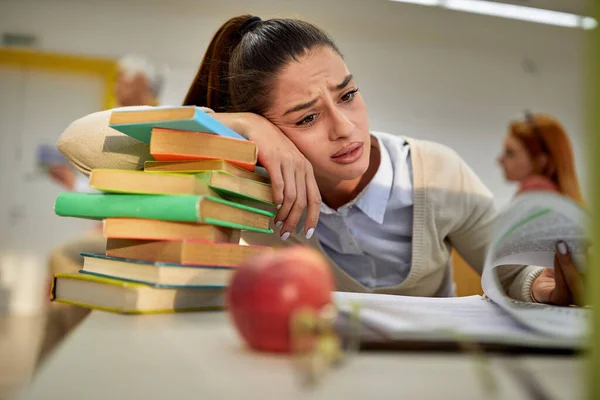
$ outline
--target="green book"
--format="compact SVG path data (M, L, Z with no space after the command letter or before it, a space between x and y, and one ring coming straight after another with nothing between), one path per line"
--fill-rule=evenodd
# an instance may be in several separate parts
M237 229L269 233L273 232L269 226L271 220L275 215L271 212L236 203L212 196L202 195L149 195L127 194L96 194L65 192L57 197L54 208L56 214L60 216L94 219L119 218L132 218L201 223Z
M194 266L172 263L156 262L134 259L130 259L108 256L104 254L81 253L84 259L83 267L79 273L153 286L157 288L178 289L193 289L226 288L236 269L231 267L201 265L203 266Z

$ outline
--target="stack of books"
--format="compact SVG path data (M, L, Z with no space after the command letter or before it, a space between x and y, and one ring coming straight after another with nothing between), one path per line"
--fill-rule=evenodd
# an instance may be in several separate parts
M90 186L102 192L98 194L76 193L61 193L56 200L55 213L62 216L103 220L103 233L107 240L106 252L102 254L83 254L84 266L77 274L56 274L51 295L53 300L87 307L126 313L147 313L211 309L224 307L224 291L236 268L249 257L272 249L268 247L239 245L241 230L271 233L270 224L275 214L271 187L267 178L253 172L257 159L256 146L195 107L178 107L112 112L111 127L150 145L150 152L156 161L147 162L143 171L96 169L90 174Z

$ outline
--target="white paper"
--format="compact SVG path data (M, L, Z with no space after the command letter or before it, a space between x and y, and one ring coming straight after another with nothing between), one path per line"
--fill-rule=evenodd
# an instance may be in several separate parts
M360 320L365 326L391 340L448 341L456 341L461 338L474 342L539 347L557 347L570 348L579 347L579 343L575 341L544 337L517 322L490 300L480 296L449 298L436 298L336 292L333 297L338 309L347 314L352 313L352 304L358 304Z
M518 196L508 209L498 216L493 240L488 251L482 279L482 284L485 294L511 316L524 325L543 334L577 340L586 336L590 310L572 307L562 307L516 301L507 297L498 279L497 269L509 265L532 265L553 269L556 244L559 240L566 241L577 266L583 273L585 269L586 237L586 225L588 218L584 210L575 203L565 197L549 193L538 192Z

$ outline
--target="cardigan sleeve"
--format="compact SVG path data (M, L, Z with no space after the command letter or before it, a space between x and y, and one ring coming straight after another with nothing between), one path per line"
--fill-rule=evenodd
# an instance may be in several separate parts
M456 185L457 191L466 194L455 197L460 200L456 206L458 218L448 235L449 242L474 269L481 275L485 264L486 252L492 239L492 233L494 221L497 215L493 201L493 196L489 190L472 170L456 153L452 152L458 160L458 172L453 175L457 178ZM540 267L517 265L512 265L499 268L499 279L508 295L513 298L524 301L532 301L530 294L531 284L541 271Z
M109 121L112 110L104 110L87 115L71 123L61 135L58 140L57 147L76 169L88 176L92 169L98 168L119 169L142 169L146 160L153 160L150 154L148 144L137 140L109 127ZM139 110L151 108L150 106L121 107L113 110ZM213 110L203 108L207 113Z

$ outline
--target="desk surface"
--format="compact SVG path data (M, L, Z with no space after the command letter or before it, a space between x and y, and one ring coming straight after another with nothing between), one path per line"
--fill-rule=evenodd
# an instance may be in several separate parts
M475 372L475 366L471 358L454 354L384 353L360 353L342 367L333 371L317 389L307 391L301 387L290 362L285 356L257 354L244 348L223 312L135 316L125 316L94 311L57 350L42 367L30 386L21 393L18 399L102 400L113 399L265 399L364 399L368 398L419 399L487 399ZM547 357L539 356L519 359L556 399L581 399L581 361L572 357ZM496 356L489 361L499 387L500 399L528 399L523 389L508 371L507 364L514 361Z

